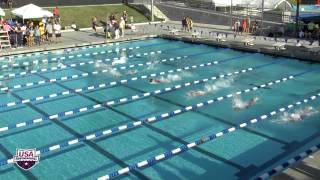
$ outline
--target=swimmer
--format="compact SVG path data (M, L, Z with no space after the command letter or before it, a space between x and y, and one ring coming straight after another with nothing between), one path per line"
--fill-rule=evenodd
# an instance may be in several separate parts
M207 137L202 137L200 140L200 144L202 144L209 140Z
M126 58L121 58L117 60L115 60L112 62L112 66L123 64L127 63L126 62Z
M150 79L149 78L149 83L152 84L157 84L162 83L162 81L158 79L152 79L154 78Z
M127 75L133 75L139 72L136 70L129 70L127 73Z
M203 96L207 94L206 93L205 91L198 90L200 91L190 91L186 94L189 96L195 97L199 96Z
M294 121L300 121L314 114L319 112L320 109L318 109L318 111L314 111L314 108L310 106L305 107L303 110L298 111L295 113L290 114L289 117Z
M254 97L247 102L242 102L240 98L237 98L233 100L233 106L234 110L238 112L239 111L245 109L247 109L256 104L259 99L258 97Z
M303 109L297 110L293 113L284 112L283 116L279 119L281 120L272 121L275 122L282 123L286 123L291 121L296 122L301 121L315 114L320 113L320 108L319 108L316 110L314 110L314 108L310 106L308 106Z

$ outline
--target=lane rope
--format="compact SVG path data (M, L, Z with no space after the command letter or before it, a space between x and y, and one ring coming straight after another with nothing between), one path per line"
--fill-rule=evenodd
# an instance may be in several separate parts
M167 71L163 71L158 73L154 73L147 75L143 75L139 77L133 77L129 79L123 79L118 81L114 81L106 84L110 85L108 86L113 86L126 83L130 81L135 81L139 79L145 79L149 77L154 77L161 76L167 74L171 74L175 72L181 72L187 70L195 69L204 67L211 66L218 64L222 62L225 62L249 56L250 55L242 55L244 56L240 56L212 62L204 63L198 65L186 66L182 68L172 69ZM42 80L35 82L27 82L29 83L15 85L11 87L4 87L0 88L0 91L7 93L14 90L20 89L26 87L30 87L38 85L42 85L52 83L59 81L73 80L81 78L108 72L110 70L106 69L105 70L101 70L97 71L89 72L73 75L60 77L61 78L55 78L46 80ZM157 51L157 53L161 53L161 51Z
M149 93L143 93L143 95L136 95L129 97L122 98L118 98L118 100L115 100L107 101L102 104L94 104L83 107L77 108L67 111L48 116L45 116L31 120L14 124L11 124L6 127L1 127L0 129L0 133L3 132L13 129L16 129L21 127L30 126L44 121L48 121L53 119L62 118L68 116L73 115L90 110L94 109L98 109L102 108L104 104L109 106L118 104L130 101L135 101L144 97L151 96L152 92L147 92ZM229 76L233 74L245 73L254 69L252 68L247 68L249 69L244 69L240 71L237 71L233 73L229 73L225 75L219 75L212 78L213 79L223 78ZM169 88L163 91L159 90L157 90L153 91L153 94L156 94L168 92L169 90L173 90ZM183 87L178 85L174 87L176 88L174 89L179 89ZM186 86L190 86L191 84L192 83L187 83L183 85ZM80 92L79 90L78 93Z
M236 126L231 127L217 133L212 134L208 136L206 136L193 142L181 146L172 150L170 150L158 155L150 158L146 160L141 161L137 163L129 165L129 166L100 177L99 176L98 180L104 180L113 178L118 177L127 173L128 173L133 170L141 169L148 166L152 166L166 159L168 159L172 157L187 151L195 147L221 137L227 134L231 133L248 126L260 122L276 115L284 112L295 107L308 102L311 100L312 101L320 97L320 93L316 95L314 95L301 101L299 101L294 104L290 104L279 109L266 114L260 116L254 119L241 123Z
M22 77L33 74L42 73L53 72L59 70L63 70L69 68L74 68L80 66L88 65L96 63L100 63L109 62L111 61L111 58L108 58L104 60L98 59L100 60L81 61L76 63L68 64L64 64L60 66L54 66L49 68L45 68L34 70L28 71L24 71L17 73L12 73L1 75L0 76L0 80L4 79L6 80L15 78ZM149 51L151 52L146 52L138 53L134 55L129 55L125 58L129 59L132 58L141 57L141 54L145 54L148 53L148 55L153 55L157 53L154 51ZM179 48L177 48L166 50L164 51L169 51L176 50L192 48L193 47L187 47L189 48L183 47ZM109 50L111 51L105 51L102 53L107 53L118 52L117 50L113 51ZM131 47L127 49L138 49L142 47L138 46L135 46L137 47ZM113 60L119 60L119 58L118 57L114 57ZM125 51L126 51L126 48L121 49Z
M273 81L257 86L223 96L212 99L179 109L159 115L151 117L138 121L129 123L116 127L109 129L101 130L90 134L84 135L80 138L72 139L58 144L45 147L37 149L37 154L43 154L48 153L54 151L61 150L65 148L82 142L85 140L91 140L106 136L109 136L125 130L135 128L147 123L151 123L161 121L184 113L189 111L198 109L229 98L233 97L233 94L239 95L244 93L248 93L263 88L284 82L295 78L293 76L289 76L278 80ZM64 114L69 115L76 113L85 112L83 111L91 110L88 108L82 108L83 110L70 111L62 113L60 115L64 116ZM43 121L39 119L35 121L23 122L20 126L16 126L17 128L30 125L33 123L38 123ZM13 163L12 159L5 159L0 161L0 166ZM96 104L91 109L95 109L102 108L102 104ZM244 128L247 124L242 123L240 127ZM0 129L0 133L1 131L7 131L7 129ZM59 114L57 115L53 115L52 117L59 117ZM282 112L286 110L281 108L280 111ZM257 121L249 121L254 123ZM297 105L301 105L298 102ZM288 106L291 108L293 106ZM320 96L320 93L317 95Z
M123 41L125 42L103 43L102 43L95 45L93 45L86 43L81 44L82 47L75 47L57 50L49 51L44 51L32 53L24 54L12 55L1 57L0 56L0 61L5 60L17 58L28 57L35 56L52 54L54 55L58 55L62 52L65 53L69 53L75 51L88 49L105 47L108 46L116 46L129 44L133 42L146 41L150 41L156 38L142 38L138 40Z
M106 50L93 52L89 53L89 52L81 54L65 56L49 58L44 59L40 60L27 61L23 62L14 63L6 64L0 66L0 70L6 69L9 68L24 67L32 65L36 65L41 63L44 64L50 63L57 62L60 60L68 60L76 58L92 56L94 57L99 55L108 54L116 52L120 52L120 50L125 51L130 50L139 49L144 47L157 46L165 44L168 44L168 42L164 43L158 43L149 45L132 47L128 48L118 48L111 50Z

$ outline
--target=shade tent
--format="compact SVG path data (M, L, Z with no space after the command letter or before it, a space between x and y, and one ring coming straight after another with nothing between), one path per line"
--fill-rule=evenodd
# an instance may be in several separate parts
M23 19L33 19L47 17L51 17L54 15L49 11L45 10L40 7L37 6L33 4L30 4L23 6L19 8L13 10L12 13L14 15Z
M5 16L5 14L4 10L0 8L0 16Z

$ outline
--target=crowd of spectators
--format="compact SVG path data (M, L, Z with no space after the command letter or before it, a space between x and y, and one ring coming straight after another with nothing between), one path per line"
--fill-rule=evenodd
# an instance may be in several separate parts
M315 23L312 21L302 26L302 28L300 30L299 34L299 38L304 39L302 38L309 39L318 39L320 36L320 23Z
M182 22L182 29L186 31L191 31L193 28L193 20L189 17L183 17L181 24Z
M124 37L126 28L131 29L135 29L135 27L131 24L128 23L128 15L126 11L124 11L121 16L118 16L114 14L112 14L109 16L108 16L104 25L104 32L107 38L119 39L120 37ZM97 32L97 26L98 22L96 17L93 17L92 20L92 27L95 32Z
M54 42L60 42L61 32L62 26L61 28L60 22L59 11L54 10L54 17L50 18L43 18L40 20L29 20L23 21L20 19L12 20L14 19L8 19L6 20L3 18L0 19L0 31L5 31L9 33L10 42L12 47L20 48L26 46L31 47L36 46L40 46L46 43L50 44ZM55 37L55 39L51 38ZM57 9L59 8L54 8Z
M248 19L244 19L240 21L239 19L235 20L233 24L233 29L235 34L238 35L245 33L253 33L251 34L257 33L259 29L259 25L257 21L255 19L252 23L249 18Z

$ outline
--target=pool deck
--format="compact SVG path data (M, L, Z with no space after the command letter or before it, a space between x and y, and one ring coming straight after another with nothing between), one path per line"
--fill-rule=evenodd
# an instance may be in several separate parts
M76 32L74 31L68 32L64 32L62 35L61 42L57 43L52 43L50 44L46 43L40 46L29 47L15 48L0 51L0 56L5 56L9 55L22 54L34 52L47 51L61 49L71 48L91 45L98 44L117 42L124 41L142 39L140 38L154 37L156 37L152 35L138 34L129 34L122 38L116 40L112 39L105 39L105 37L103 33L101 28L100 30L97 34L90 30L84 30Z
M60 43L45 44L41 46L36 46L31 48L27 47L4 50L0 51L0 56L17 54L58 49L77 47L95 44L107 43L131 40L139 39L149 37L154 37L158 35L163 38L180 40L195 43L201 43L214 46L229 48L245 51L262 53L277 56L281 56L291 58L295 58L303 60L320 62L320 47L317 41L311 45L306 41L301 41L303 46L301 47L295 47L296 39L292 39L284 46L285 50L276 49L276 43L281 44L281 42L276 42L268 38L248 35L238 35L235 39L229 27L225 26L201 24L195 23L194 29L199 33L202 31L201 35L193 39L190 32L179 32L175 34L172 34L171 30L180 28L179 22L171 21L168 22L156 23L157 25L145 23L137 24L136 23L137 31L127 30L125 37L116 40L112 39L106 39L101 27L98 34L96 34L89 28L77 32L73 31L63 32L63 36ZM217 42L217 33L224 35L228 32L228 35L224 42ZM245 41L252 42L254 45L245 45Z
M286 170L282 173L272 178L274 180L315 180L320 179L320 152L318 152L310 156L303 161L290 168Z

